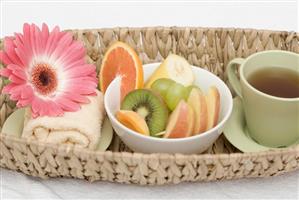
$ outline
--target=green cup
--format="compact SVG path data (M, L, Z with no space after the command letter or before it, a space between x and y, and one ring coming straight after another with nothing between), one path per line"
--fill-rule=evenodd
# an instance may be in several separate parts
M295 53L284 51L273 50L269 51L265 51L253 54L245 59L241 58L235 58L228 64L227 69L228 78L230 83L238 96L241 97L244 109L247 126L250 136L256 141L262 145L270 147L283 147L291 145L295 143L299 140L299 98L284 98L268 95L256 89L248 83L248 77L256 71L266 67L272 67L287 68L294 71L294 73L299 73L299 55ZM237 71L239 71L240 79L238 78Z

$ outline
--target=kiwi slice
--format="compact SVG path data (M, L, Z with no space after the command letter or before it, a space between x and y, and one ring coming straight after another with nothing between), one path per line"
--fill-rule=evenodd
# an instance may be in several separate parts
M139 89L129 92L124 99L121 104L121 109L124 110L131 110L136 112L145 119L145 120L150 132L150 135L156 137L160 137L156 134L165 130L168 118L169 111L168 110L166 105L162 99L159 95L154 93L150 90L146 89Z

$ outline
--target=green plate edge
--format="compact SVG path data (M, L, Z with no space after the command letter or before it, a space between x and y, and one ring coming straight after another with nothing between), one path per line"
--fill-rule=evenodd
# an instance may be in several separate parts
M233 101L233 108L232 113L228 121L227 122L224 127L224 131L223 131L225 136L231 144L241 151L244 152L255 152L266 151L273 148L263 146L257 143L251 138L247 135L245 128L246 128L246 123L244 113L244 111L241 99L239 97L235 97Z
M101 131L101 136L97 149L97 151L103 151L107 150L107 149L110 145L113 138L113 129L110 121L108 117L106 116L103 123Z
M24 121L25 108L21 108L23 109L18 109L15 111L7 118L2 127L1 133L5 133L5 134L14 136L19 137L21 137L22 131L23 131Z

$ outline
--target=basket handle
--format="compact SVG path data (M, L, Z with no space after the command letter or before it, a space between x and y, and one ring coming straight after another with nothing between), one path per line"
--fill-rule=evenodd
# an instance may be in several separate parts
M236 58L232 60L228 63L227 70L228 79L231 85L238 96L242 98L241 86L240 81L237 75L236 71L238 71L237 68L243 63L245 59L241 58Z

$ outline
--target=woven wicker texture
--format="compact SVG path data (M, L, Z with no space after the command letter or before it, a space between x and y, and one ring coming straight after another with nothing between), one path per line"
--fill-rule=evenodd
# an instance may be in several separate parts
M131 152L116 135L108 151L104 152L94 152L83 149L66 146L59 146L26 141L1 133L0 138L0 163L1 167L23 172L29 175L43 178L56 177L70 177L84 179L91 181L102 180L124 183L134 183L144 185L157 185L187 181L205 181L231 179L246 177L263 177L272 176L299 169L299 145L291 148L255 153L241 153L236 149L222 136L203 154L199 155L142 154ZM87 49L87 59L99 69L103 55L110 44L116 40L124 41L135 49L144 63L148 63L160 61L170 53L174 53L185 57L191 64L202 67L214 73L226 81L225 68L228 62L235 57L245 57L259 51L273 49L281 49L299 53L298 33L292 32L271 31L247 29L201 28L153 27L151 28L123 28L88 30L70 30L76 39L83 41ZM0 127L15 108L15 104L5 95L0 95ZM4 80L0 79L0 89L4 88ZM3 42L1 41L0 48L3 49Z

